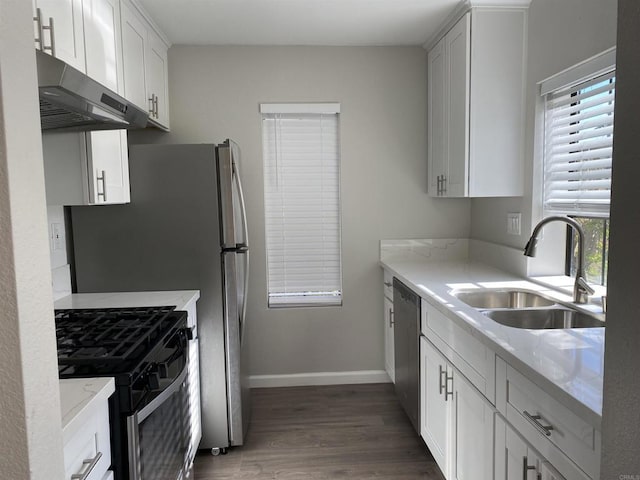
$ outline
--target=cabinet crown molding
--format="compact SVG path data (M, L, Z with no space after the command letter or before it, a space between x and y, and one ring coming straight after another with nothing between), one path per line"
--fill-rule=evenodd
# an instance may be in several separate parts
M473 9L491 8L510 9L528 9L532 0L461 0L455 8L443 23L441 27L423 44L423 48L428 51L459 21L462 16Z

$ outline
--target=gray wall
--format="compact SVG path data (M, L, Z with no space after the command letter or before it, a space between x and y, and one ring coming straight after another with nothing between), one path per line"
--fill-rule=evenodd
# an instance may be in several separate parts
M433 200L426 195L426 52L420 47L381 48L367 47L206 47L173 46L169 52L171 134L147 132L130 135L130 143L149 142L200 142L223 141L227 136L236 140L242 148L242 173L246 191L252 246L252 266L248 312L251 323L249 332L253 375L372 370L383 370L382 277L378 264L378 240L387 238L466 237L469 233L469 200ZM267 309L264 227L261 122L258 106L262 102L328 102L341 102L341 122L344 304L341 308Z
M614 133L613 176L609 269L609 305L605 349L603 428L603 444L602 479L640 479L640 376L637 369L640 364L640 349L637 344L640 337L640 299L638 295L640 260L638 253L638 237L640 233L640 211L638 199L638 179L640 175L640 148L638 144L638 111L640 107L640 98L637 87L640 83L640 66L638 62L638 48L640 44L640 6L636 0L620 0L619 5L615 122Z
M0 4L0 322L1 330L0 341L0 478L45 480L64 478L56 348L46 223L44 176L37 98L37 88L31 2L3 0Z
M541 182L540 176L534 181L534 166L540 162L540 154L534 135L541 118L538 107L540 102L538 82L598 53L616 44L616 0L533 0L530 6L529 17L527 89L526 97L527 101L525 144L525 196L516 198L496 199L473 199L471 210L471 237L515 247L524 247L533 226L541 218L539 209L531 207L540 200L535 200L534 182ZM508 212L522 212L522 231L520 236L506 235L506 216Z

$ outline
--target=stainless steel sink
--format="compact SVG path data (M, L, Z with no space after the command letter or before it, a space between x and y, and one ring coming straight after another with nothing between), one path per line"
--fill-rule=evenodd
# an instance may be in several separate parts
M527 329L564 329L579 328L604 327L604 322L596 317L585 313L564 308L541 308L543 309L501 310L488 310L483 312L484 314L498 323L511 327Z
M481 290L464 290L452 292L452 295L468 305L478 309L516 309L542 307L546 307L554 305L557 302L546 297L530 291L515 289L489 289Z

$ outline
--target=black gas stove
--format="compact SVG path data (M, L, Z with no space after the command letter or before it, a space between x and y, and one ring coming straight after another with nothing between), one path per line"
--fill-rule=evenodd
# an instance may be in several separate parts
M151 307L55 310L59 373L59 378L98 377L102 376L115 377L116 391L109 401L112 444L112 466L117 480L154 478L151 469L155 467L155 460L144 456L142 450L143 445L149 451L151 446L167 441L166 435L144 440L148 443L141 444L142 431L150 432L156 429L144 426L162 422L165 417L178 415L178 423L183 424L186 418L183 410L187 409L186 382L188 347L191 332L187 327L187 313L170 307ZM182 438L189 433L182 427L172 436ZM177 454L175 469L181 460Z

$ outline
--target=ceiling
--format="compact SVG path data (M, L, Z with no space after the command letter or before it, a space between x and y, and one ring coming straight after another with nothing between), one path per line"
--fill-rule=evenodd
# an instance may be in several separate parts
M138 0L173 44L220 45L307 45L352 46L422 45L433 35L461 0Z

